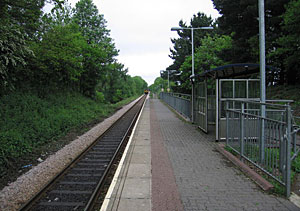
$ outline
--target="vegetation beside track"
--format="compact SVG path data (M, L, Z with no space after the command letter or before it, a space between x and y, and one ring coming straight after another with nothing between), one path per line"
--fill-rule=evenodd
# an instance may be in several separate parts
M66 0L43 0L37 1L19 0L17 1L4 1L0 8L0 179L0 189L8 182L13 180L33 165L42 160L48 155L56 151L101 120L127 102L123 99L133 100L132 96L141 95L148 85L140 76L131 77L128 73L128 68L117 60L119 52L106 26L106 21L92 0L79 0L73 8ZM43 6L47 5L53 8L48 13Z
M63 146L94 125L110 115L119 108L138 97L136 96L132 97L115 104L104 103L100 101L90 99L76 92L63 92L49 95L42 98L33 93L28 93L17 92L1 97L0 102L0 174L1 180L0 189L8 182L13 180L18 174L22 173L36 163L38 158L43 159Z

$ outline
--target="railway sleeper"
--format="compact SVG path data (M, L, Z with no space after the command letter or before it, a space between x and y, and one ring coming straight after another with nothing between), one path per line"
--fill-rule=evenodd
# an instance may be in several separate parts
M58 184L56 188L56 190L68 190L81 191L85 191L89 190L93 191L95 189L96 181L95 184L80 184L76 183L72 184Z
M46 211L44 210L53 211L66 211L71 210L69 211L79 210L83 210L84 206L84 203L80 202L53 202L50 206L47 202L43 202L34 210L39 211Z

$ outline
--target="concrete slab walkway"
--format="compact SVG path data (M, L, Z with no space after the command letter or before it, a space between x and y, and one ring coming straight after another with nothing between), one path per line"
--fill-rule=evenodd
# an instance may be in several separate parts
M139 119L130 144L125 151L110 188L102 206L101 210L120 211L151 211L151 153L150 130L150 114L149 101L147 101Z
M215 149L216 144L213 137L205 134L198 130L196 126L182 121L166 106L156 99L150 99L146 104L130 147L129 148L122 170L110 197L106 210L142 210L159 210L163 211L170 210L183 210L187 211L208 210L300 210L299 208L289 201L283 198L274 196L263 192L249 179L244 175L220 154Z

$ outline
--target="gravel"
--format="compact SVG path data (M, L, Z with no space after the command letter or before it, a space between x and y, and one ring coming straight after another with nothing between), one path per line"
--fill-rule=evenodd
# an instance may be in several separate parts
M60 150L18 178L16 181L9 184L1 190L0 195L0 210L5 211L10 211L17 210L32 197L53 178L61 171L74 159L95 140L102 134L121 116L135 103L138 99L137 99L116 112L114 115L106 119L102 122L98 124L86 133L76 139L69 144L65 146Z

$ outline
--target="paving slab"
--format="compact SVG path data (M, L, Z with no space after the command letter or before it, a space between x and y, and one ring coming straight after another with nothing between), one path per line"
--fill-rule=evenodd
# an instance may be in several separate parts
M151 201L147 199L123 199L122 201L121 199L119 206L118 211L151 211Z
M151 99L151 112L155 112L158 121L155 123L159 125L163 140L163 145L167 152L176 181L183 207L185 211L206 210L300 210L300 209L288 200L264 192L220 154L215 149L217 144L214 140L214 136L203 133L194 125L182 121L166 106L157 99Z
M146 103L135 130L131 142L121 160L122 164L118 166L117 172L113 180L113 182L106 196L101 210L128 211L151 211L151 148L150 139L149 102L147 101Z

